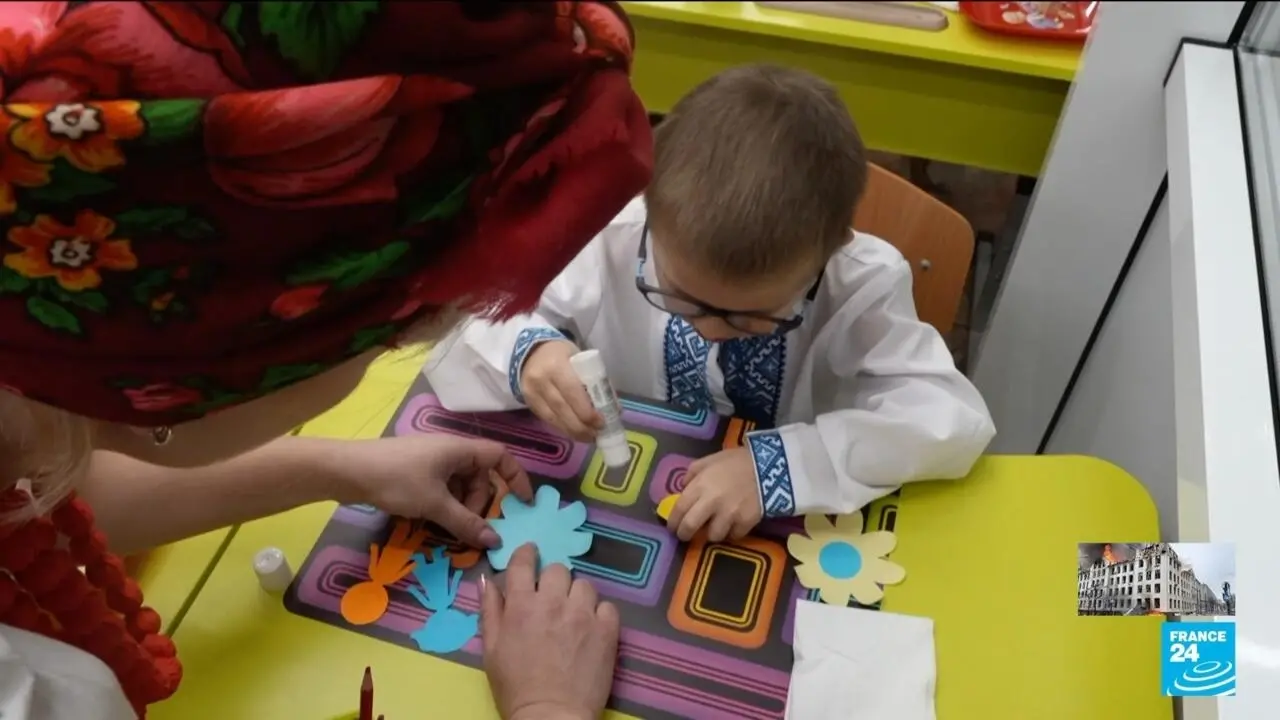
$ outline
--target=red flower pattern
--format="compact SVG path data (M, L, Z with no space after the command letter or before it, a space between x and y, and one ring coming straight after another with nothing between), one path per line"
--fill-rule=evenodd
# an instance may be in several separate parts
M202 394L194 389L170 383L155 383L138 388L126 388L122 390L132 406L137 410L145 412L160 412L193 405L200 402L204 399Z
M292 320L312 312L320 305L321 298L327 289L327 285L316 284L299 287L282 293L272 303L270 313L274 317L284 320Z
M31 246L11 237L0 253L13 261L0 269L0 322L6 329L0 380L56 406L109 421L141 425L172 423L261 394L256 382L269 367L338 364L368 328L401 328L432 307L466 306L506 315L528 307L569 259L648 180L648 121L625 76L632 38L614 3L511 3L495 16L462 3L313 3L303 13L290 3L97 2L0 3L0 113L10 130L0 140L0 212L17 228L42 215L66 225L82 211L95 213L129 240L134 259L78 283L18 263ZM168 378L207 377L219 393L170 388ZM325 327L293 322L324 306L334 308ZM137 357L172 357L172 369L132 362ZM98 241L82 232L63 243L83 250Z
M313 86L304 94L291 89L225 95L210 102L205 118L205 145L209 152L212 177L225 191L248 202L267 203L283 207L303 207L396 200L398 193L395 179L421 162L434 147L443 115L438 102L453 103L472 94L470 87L439 78L383 76Z

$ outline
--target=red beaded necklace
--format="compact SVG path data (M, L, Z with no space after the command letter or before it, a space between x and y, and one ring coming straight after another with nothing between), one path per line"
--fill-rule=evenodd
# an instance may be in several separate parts
M82 649L103 661L115 674L139 718L145 718L147 705L171 696L181 680L182 671L172 641L161 633L161 618L154 610L143 605L143 594L135 581L126 574L123 561L108 551L105 536L95 528L92 510L81 500L72 495L48 516L0 528L0 623L37 633ZM0 494L0 511L16 509L31 502L25 491L13 489Z

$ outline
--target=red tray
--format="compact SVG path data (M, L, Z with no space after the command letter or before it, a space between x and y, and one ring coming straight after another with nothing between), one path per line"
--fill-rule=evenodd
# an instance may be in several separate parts
M1083 41L1091 29L1098 2L1001 2L961 1L958 8L970 21L984 29L999 33L1049 39Z

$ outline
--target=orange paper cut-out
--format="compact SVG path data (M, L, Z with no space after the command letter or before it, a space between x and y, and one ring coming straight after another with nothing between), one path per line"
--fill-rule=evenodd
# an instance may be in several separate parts
M343 618L353 625L366 625L376 622L387 611L389 604L388 586L393 585L408 575L415 568L411 558L429 536L426 530L415 526L411 521L397 518L389 540L380 550L376 545L370 545L370 560L368 568L370 580L361 582L349 588L341 600L340 607Z

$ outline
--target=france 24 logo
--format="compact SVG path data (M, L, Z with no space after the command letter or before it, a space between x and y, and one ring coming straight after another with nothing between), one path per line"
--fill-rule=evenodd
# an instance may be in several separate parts
M1165 695L1174 697L1235 695L1236 675L1235 651L1236 647L1235 622L1163 622L1162 627L1162 684Z

